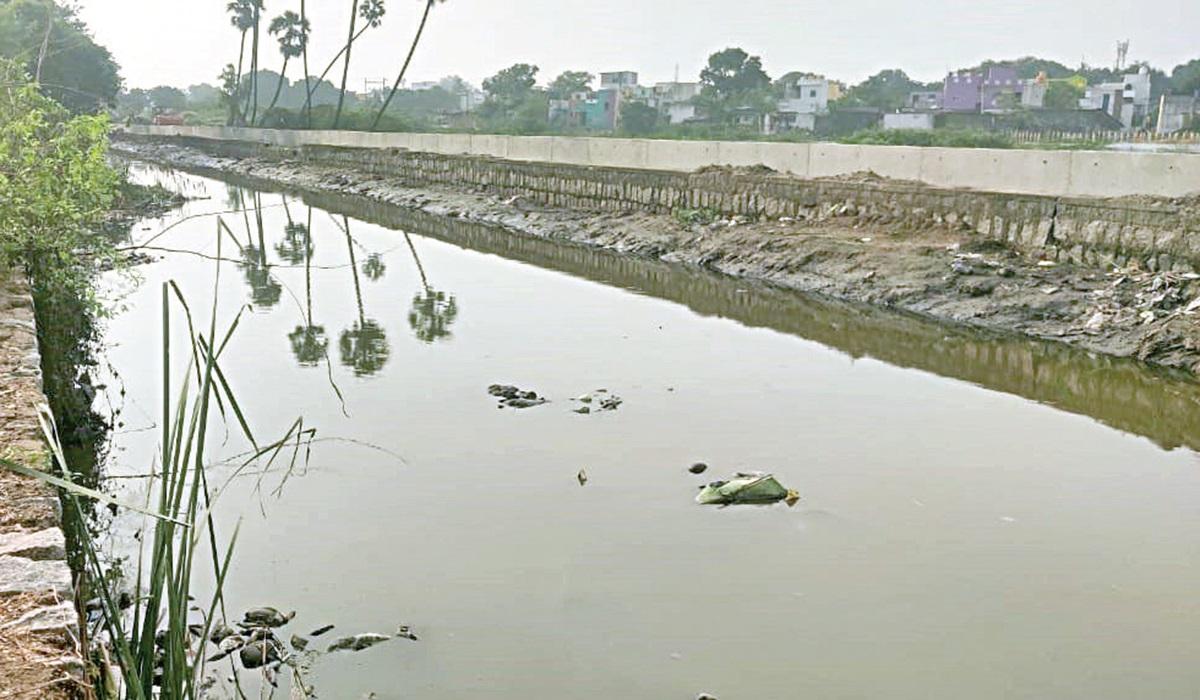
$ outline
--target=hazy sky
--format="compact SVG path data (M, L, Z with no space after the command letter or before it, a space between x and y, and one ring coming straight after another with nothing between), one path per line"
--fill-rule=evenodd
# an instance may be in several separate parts
M918 80L939 80L948 69L971 65L985 58L1008 58L1030 54L1054 58L1074 67L1083 58L1095 66L1113 63L1117 39L1131 40L1130 60L1146 60L1165 69L1200 56L1200 0L1165 0L1149 5L1101 0L907 0L846 0L811 2L788 0L451 0L435 8L423 42L409 72L409 80L430 80L455 73L475 83L514 62L534 62L544 83L564 69L639 71L643 84L672 79L677 64L682 80L694 80L709 53L734 44L760 56L773 78L791 70L812 71L853 83L882 68L901 67ZM230 25L223 0L78 0L83 18L116 57L129 87L215 82L222 66L237 59L238 35ZM363 79L394 75L403 59L424 3L420 0L387 0L388 12L381 27L368 32L354 48L351 75L353 89L362 90ZM343 43L350 0L307 0L313 30L309 69L316 74ZM281 59L272 39L260 50L262 67L278 70ZM266 0L266 17L299 7L299 0ZM290 78L300 77L301 71L289 69Z

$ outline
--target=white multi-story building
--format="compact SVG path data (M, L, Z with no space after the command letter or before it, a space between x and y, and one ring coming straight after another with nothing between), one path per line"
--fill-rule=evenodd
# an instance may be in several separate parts
M1080 108L1104 111L1122 122L1126 128L1141 127L1150 111L1151 99L1151 76L1147 68L1143 66L1138 73L1124 75L1122 82L1103 83L1086 87L1085 95L1079 102Z

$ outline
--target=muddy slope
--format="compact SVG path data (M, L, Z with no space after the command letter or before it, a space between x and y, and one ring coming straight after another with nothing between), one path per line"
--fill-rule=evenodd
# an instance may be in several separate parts
M377 175L285 161L221 157L179 145L115 142L116 152L185 169L236 174L290 188L351 194L438 214L502 226L513 232L708 268L724 274L760 280L796 290L908 311L940 320L1056 340L1101 353L1135 357L1154 364L1200 373L1200 274L1152 273L1135 269L1104 270L1052 264L970 235L940 231L920 235L883 226L855 227L839 221L836 212L812 220L698 220L641 213L609 213L543 208L517 198L500 198L481 190L416 189Z

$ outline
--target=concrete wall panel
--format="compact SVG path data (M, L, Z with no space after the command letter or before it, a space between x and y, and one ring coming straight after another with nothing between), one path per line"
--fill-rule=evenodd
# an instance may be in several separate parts
M801 144L554 137L515 137L495 135L423 134L381 134L341 131L288 131L248 128L133 125L119 128L145 136L171 136L264 143L292 148L306 144L371 148L399 148L445 154L470 154L527 161L555 162L564 164L690 172L714 164L742 166L765 165L777 171L813 178L870 170L882 176L920 181L933 186L1040 195L1104 197L1142 194L1172 197L1200 193L1200 154L1075 151L1047 151L1027 149L926 148L823 143Z

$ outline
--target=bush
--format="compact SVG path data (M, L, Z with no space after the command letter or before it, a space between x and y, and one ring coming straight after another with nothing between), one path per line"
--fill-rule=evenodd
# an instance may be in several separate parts
M936 129L932 130L909 130L903 129L887 130L875 128L861 130L841 139L841 143L872 145L938 146L949 147L990 148L1012 148L1015 144L1010 137L997 133L979 130Z

